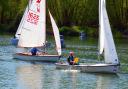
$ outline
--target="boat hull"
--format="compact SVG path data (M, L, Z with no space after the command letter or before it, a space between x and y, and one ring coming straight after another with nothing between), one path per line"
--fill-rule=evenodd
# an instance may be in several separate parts
M80 67L82 66L76 65L70 65L66 63L56 63L55 66L56 64L56 69L60 69L67 70L69 69L74 70L80 70Z
M60 64L62 63L56 63L56 69L62 69L66 70L69 69L76 70L80 70L81 72L94 73L118 73L119 71L119 65L111 64L87 64L73 65L69 65L64 63Z
M34 55L36 56L21 54L23 53L17 53L13 55L13 58L18 60L29 61L36 61L49 62L57 62L59 60L60 56L58 55Z
M81 65L80 64L81 72L86 72L99 73L118 73L119 71L119 65L115 64L91 64L93 65L89 64L91 65Z

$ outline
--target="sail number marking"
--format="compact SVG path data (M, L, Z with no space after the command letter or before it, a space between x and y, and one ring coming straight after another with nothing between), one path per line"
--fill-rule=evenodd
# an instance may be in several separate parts
M28 13L27 22L29 22L35 25L37 25L39 20L39 15L38 15L34 13L29 11Z

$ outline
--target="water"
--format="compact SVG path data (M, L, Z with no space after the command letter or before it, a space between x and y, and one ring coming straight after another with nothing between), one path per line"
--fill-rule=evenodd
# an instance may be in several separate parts
M15 51L15 47L10 45L9 42L9 37L0 37L0 41L2 41L0 44L0 89L128 89L128 84L127 86L128 80L128 54L127 56L128 50L128 46L127 48L128 43L127 40L121 41L121 42L117 40L116 43L118 42L119 44L115 45L117 46L117 49L118 55L121 61L121 72L116 75L108 74L98 74L82 73L78 71L58 70L56 69L54 64L50 63L43 63L37 62L33 63L31 62L19 61L12 59L12 55ZM75 37L73 38L65 38L66 47L68 47L62 51L64 55L63 59L68 56L68 52L70 51L74 51L77 57L78 56L81 60L81 62L97 62L96 57L97 59L97 40L91 39L90 39L83 41L78 41L79 37Z

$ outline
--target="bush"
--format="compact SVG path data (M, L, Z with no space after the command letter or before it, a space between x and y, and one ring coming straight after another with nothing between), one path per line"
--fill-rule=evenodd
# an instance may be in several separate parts
M80 27L78 26L66 27L68 26L64 26L60 28L60 33L63 35L74 36L78 36L80 31Z
M98 37L99 33L99 30L96 28L87 27L86 30L86 34L89 36L94 37Z

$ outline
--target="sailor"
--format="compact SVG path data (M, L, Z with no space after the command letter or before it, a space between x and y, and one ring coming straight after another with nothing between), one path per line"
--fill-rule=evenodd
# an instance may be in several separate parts
M32 55L37 55L37 53L39 50L38 49L34 47L34 49L33 47L30 51Z
M74 64L74 52L70 52L69 54L69 58L68 56L67 60L70 65L72 65Z

